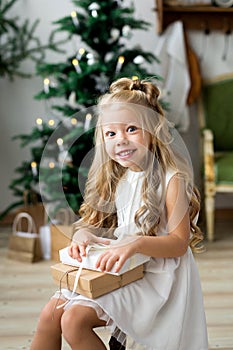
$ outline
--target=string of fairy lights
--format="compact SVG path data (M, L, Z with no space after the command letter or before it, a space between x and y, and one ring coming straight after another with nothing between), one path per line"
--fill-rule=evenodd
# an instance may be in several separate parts
M84 55L87 60L87 64L91 65L95 63L95 59L94 54L90 52L86 52L85 48L81 47L77 52L71 62L77 74L82 74L82 69L80 63ZM58 162L72 162L71 156L68 151L64 147L64 141L61 137L56 140L59 152L58 157ZM85 132L89 130L91 126L92 117L92 113L87 113L84 119L83 124L74 117L68 118L71 127L82 126ZM56 123L54 119L50 119L47 121L45 121L40 117L36 119L36 125L39 130L43 130L43 124L46 123L49 127L54 128L56 127ZM50 87L54 87L55 83L48 77L45 77L43 81L43 90L45 94L50 94ZM92 2L88 8L92 17L98 17L98 12L100 8L99 4ZM125 59L124 55L119 55L116 63L115 72L118 75L122 69ZM74 9L70 15L74 26L77 27L79 26L79 22L77 13ZM70 95L68 101L71 107L76 107L76 94L74 90ZM32 173L35 178L38 174L38 165L35 161L31 161L31 167ZM130 37L131 33L130 34L131 29L129 25L125 25L122 29L122 33L124 37ZM120 35L120 31L114 27L111 31L112 40L118 39ZM143 63L144 59L140 54L133 60L135 64L139 64ZM48 167L52 169L56 166L55 161L51 160L48 163ZM133 81L139 78L136 76L132 76ZM105 79L101 75L98 79Z

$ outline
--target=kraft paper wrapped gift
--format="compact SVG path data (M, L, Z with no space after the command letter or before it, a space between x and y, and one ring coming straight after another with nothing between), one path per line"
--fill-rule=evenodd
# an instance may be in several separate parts
M124 286L137 280L142 278L144 274L143 265L140 265L135 268L120 275L118 275L85 269L82 269L75 292L93 299L112 291ZM66 288L72 291L74 287L77 271L78 273L79 268L63 264L64 263L59 263L51 266L51 273L53 277L55 283L61 288Z

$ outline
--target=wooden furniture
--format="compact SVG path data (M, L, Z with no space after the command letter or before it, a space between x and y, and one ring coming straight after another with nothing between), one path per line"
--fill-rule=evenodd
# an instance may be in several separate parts
M157 20L157 31L159 35L166 29L168 25L180 19L183 22L185 29L198 30L202 30L208 32L211 30L220 30L229 35L233 29L233 7L225 8L217 6L203 5L170 5L166 5L163 0L155 0L156 4Z
M126 349L125 346L121 345L121 343L120 343L113 337L111 337L109 343L109 349L112 350L124 350Z
M209 81L204 82L202 89L202 93L198 105L198 111L201 129L203 136L203 161L204 183L205 211L207 234L208 240L211 241L214 239L214 219L215 197L217 193L233 193L233 110L232 106L233 90L233 72L232 74L224 75L217 77Z

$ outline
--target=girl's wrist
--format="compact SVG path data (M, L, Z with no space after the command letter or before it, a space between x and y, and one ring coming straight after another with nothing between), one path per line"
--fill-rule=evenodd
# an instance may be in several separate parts
M78 235L78 231L77 231L75 232L74 233L72 238L72 242L74 242L74 244L77 240Z
M133 242L133 246L134 254L138 253L142 253L141 248L142 241L144 237L145 236L140 236L142 235L138 236L136 240Z

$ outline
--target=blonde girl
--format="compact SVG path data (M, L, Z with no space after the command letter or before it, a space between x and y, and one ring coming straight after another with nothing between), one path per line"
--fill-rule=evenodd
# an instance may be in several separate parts
M69 254L80 261L86 254L86 247L93 242L109 244L108 236L115 237L117 244L105 250L98 260L95 267L107 272L114 268L116 272L120 271L126 260L136 253L141 253L150 257L150 261L144 265L145 273L144 278L94 300L77 294L73 297L68 290L62 290L62 296L59 300L59 293L55 294L42 311L35 336L30 350L61 350L61 337L62 333L72 350L101 350L107 348L95 332L93 328L107 325L111 326L112 336L124 347L126 343L126 337L131 338L131 349L140 344L142 349L153 350L208 350L205 316L199 277L192 252L200 250L203 237L196 223L199 209L199 194L193 183L191 163L184 144L176 131L166 119L158 101L160 90L151 82L122 78L112 84L108 93L100 98L97 108L97 120L95 140L95 153L88 177L83 204L80 209L81 218L74 226L73 240L69 248ZM64 300L68 301L64 307L53 309L58 305L64 304Z

